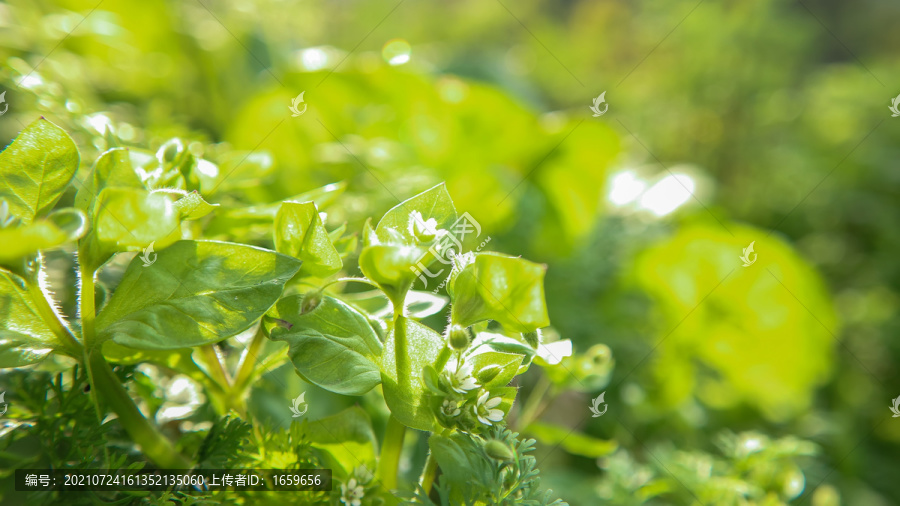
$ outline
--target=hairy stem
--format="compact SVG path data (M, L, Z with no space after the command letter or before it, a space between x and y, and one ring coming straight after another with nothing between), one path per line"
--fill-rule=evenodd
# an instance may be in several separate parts
M406 427L391 414L386 427L385 434L378 466L378 478L385 489L389 491L397 488L397 478L400 458L402 450Z
M168 439L160 433L156 427L143 416L126 390L98 350L86 351L86 363L92 390L96 392L99 399L118 415L119 422L131 438L148 458L161 468L170 469L191 469L191 463L177 451Z
M96 316L95 301L94 271L83 262L79 264L80 281L81 285L79 302L80 306L80 313L82 328L82 334L85 347L89 350L93 347L95 338L94 331L94 321Z
M436 474L438 465L436 460L431 452L429 452L423 470L419 483L424 490L426 495L430 493Z

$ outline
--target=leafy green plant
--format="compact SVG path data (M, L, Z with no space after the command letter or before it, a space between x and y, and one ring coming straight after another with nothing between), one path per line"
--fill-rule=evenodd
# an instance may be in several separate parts
M97 421L86 426L102 439L109 411L132 443L155 467L172 468L227 466L272 467L322 466L332 468L341 484L331 495L350 505L356 500L397 502L399 462L407 429L432 432L416 499L429 504L434 496L444 504L561 504L540 489L534 457L527 455L534 443L504 429L518 390L509 384L535 361L550 366L571 353L571 344L544 346L541 329L549 325L543 289L545 266L495 252L450 253L445 242L459 216L443 184L397 204L373 226L369 220L362 231L358 263L364 277L338 277L359 245L343 226L327 231L319 210L333 203L345 187L337 183L269 206L207 203L230 174L214 162L196 157L177 138L162 145L156 153L115 147L101 154L83 178L76 178L80 160L78 148L63 130L42 118L26 128L0 156L0 236L13 246L0 257L1 366L14 368L46 362L71 371L65 393L60 375L56 396L61 399L82 388ZM293 424L288 434L268 433L248 415L248 391L267 369L288 360L304 380L336 394L358 396L380 388L389 416L380 446L367 412L352 407L318 421ZM198 382L220 419L202 434L173 441L146 415L160 408L161 402L136 403L131 391L145 389L151 399L158 367ZM58 247L73 251L79 277L78 318L70 321L57 308L45 279L47 250ZM446 287L450 301L411 290L422 268L449 259L453 260ZM251 335L237 362L229 360L219 343L240 334ZM442 311L449 301L449 321L441 333L417 320ZM351 283L376 289L366 297L334 289ZM234 241L259 242L258 230L267 230L274 250ZM123 466L124 453L106 454L101 466Z

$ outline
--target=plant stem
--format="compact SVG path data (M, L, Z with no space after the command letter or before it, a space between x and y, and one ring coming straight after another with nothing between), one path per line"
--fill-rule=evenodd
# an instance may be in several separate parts
M63 324L56 313L50 305L45 294L38 284L37 280L26 280L26 287L29 294L36 304L38 312L42 319L50 328L62 344L66 352L76 358L80 358L82 345L75 338L70 329Z
M419 483L423 488L426 494L430 494L436 474L438 465L436 460L431 452L429 452L423 470Z
M248 385L251 377L256 365L259 353L266 341L266 333L264 325L260 322L259 327L241 357L236 374L233 381L233 392L238 395L242 396Z
M541 375L540 379L530 394L517 420L517 426L522 429L531 424L538 415L539 407L542 403L543 398L546 394L550 387L551 383L546 375Z
M215 380L224 391L229 391L232 384L224 367L214 344L209 344L199 347L202 353L211 377Z
M94 271L83 262L79 264L80 281L81 285L80 290L80 314L82 326L82 335L85 348L89 350L94 346L94 320L96 316L95 301Z
M407 392L411 391L411 366L409 360L407 334L408 319L403 314L403 307L402 306L395 306L394 319L394 337L396 370L398 385L402 392Z
M400 458L402 450L406 427L391 414L386 427L385 434L378 466L378 478L385 489L389 491L397 488L397 478Z
M157 428L143 416L126 390L98 350L86 351L86 364L91 385L92 391L96 391L97 397L105 403L118 415L118 419L122 426L144 454L159 467L167 469L188 469L192 467L191 463L176 450L168 439L159 432Z
M452 353L448 345L445 343L436 360L434 366L439 373L443 370L447 363Z

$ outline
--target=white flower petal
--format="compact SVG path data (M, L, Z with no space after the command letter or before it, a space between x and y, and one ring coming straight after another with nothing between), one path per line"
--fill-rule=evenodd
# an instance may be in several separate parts
M491 410L490 410L487 418L491 420L491 421L498 422L502 421L503 419L504 414L502 410L497 409L493 409Z
M502 401L503 400L499 397L495 397L487 401L484 405L487 408L494 408L499 405Z

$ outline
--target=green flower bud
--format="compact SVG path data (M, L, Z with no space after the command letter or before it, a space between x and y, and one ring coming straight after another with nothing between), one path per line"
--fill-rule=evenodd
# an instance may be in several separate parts
M180 162L181 155L185 152L185 147L180 139L175 138L169 140L160 147L157 153L157 157L161 164L168 165L177 165L176 162Z
M467 328L457 325L451 325L448 330L448 337L449 345L453 350L460 351L467 349L471 341L471 336Z
M484 447L486 454L493 459L501 461L508 461L513 460L514 456L513 450L506 444L498 440L492 439L485 442Z
M542 340L542 335L540 329L538 329L531 332L526 332L522 334L522 335L525 340L532 348L537 349L540 344Z
M500 373L502 369L499 365L495 364L491 364L483 368L476 373L475 372L475 377L481 385L485 385L496 377Z

